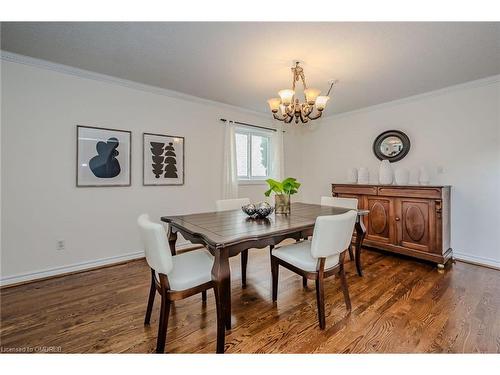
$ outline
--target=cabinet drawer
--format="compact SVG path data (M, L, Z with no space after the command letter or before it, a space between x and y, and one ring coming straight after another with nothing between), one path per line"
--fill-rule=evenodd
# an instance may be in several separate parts
M434 188L430 187L428 188L420 187L413 189L407 187L403 188L389 187L378 187L378 195L383 196L403 197L422 198L440 199L442 194L440 188Z
M377 193L377 188L373 186L334 186L336 185L332 186L332 193L353 194L357 194L376 195Z

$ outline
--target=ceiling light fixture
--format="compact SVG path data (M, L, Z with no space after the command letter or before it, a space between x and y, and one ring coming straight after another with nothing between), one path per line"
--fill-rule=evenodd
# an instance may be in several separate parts
M295 123L299 123L299 119L303 123L307 123L311 120L315 120L321 117L327 103L330 98L329 95L334 84L339 81L332 81L329 90L325 96L320 96L320 90L306 87L305 75L299 61L295 61L295 66L291 68L293 78L292 85L292 89L283 89L278 92L279 98L272 98L267 101L275 119L289 123L295 118ZM302 81L305 101L302 104L295 94L296 84L300 79Z

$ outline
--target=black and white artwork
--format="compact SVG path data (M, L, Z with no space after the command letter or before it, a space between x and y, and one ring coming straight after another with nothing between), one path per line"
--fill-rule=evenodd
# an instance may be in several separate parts
M121 130L84 126L77 125L77 187L116 186L130 186L131 182L130 166L131 164L131 132Z
M184 185L184 137L163 135L157 134L143 133L143 185Z

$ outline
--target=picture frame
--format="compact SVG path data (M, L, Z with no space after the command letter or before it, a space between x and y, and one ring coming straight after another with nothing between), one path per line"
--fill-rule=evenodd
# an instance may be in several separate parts
M143 132L143 186L182 186L185 182L185 138L181 136L176 136Z
M77 125L76 138L76 187L118 187L131 186L131 171L132 135L131 131L116 129L81 125Z

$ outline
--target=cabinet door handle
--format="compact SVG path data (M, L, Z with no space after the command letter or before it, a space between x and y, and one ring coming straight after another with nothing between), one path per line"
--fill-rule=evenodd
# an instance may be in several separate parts
M396 222L397 221L400 221L400 218L399 217L395 217Z

